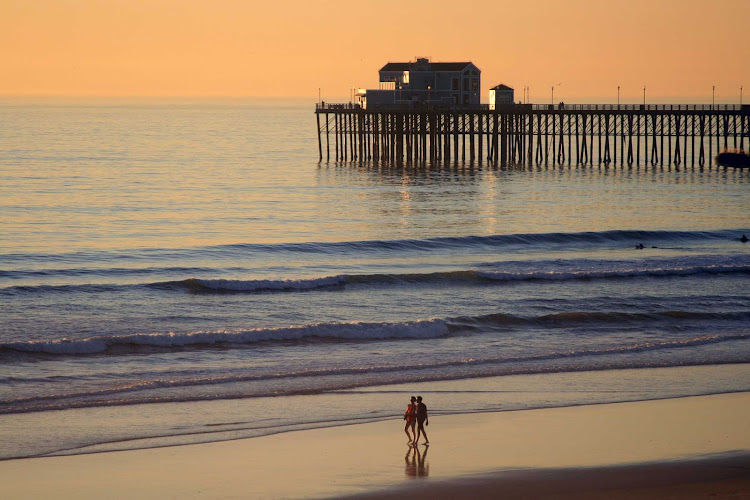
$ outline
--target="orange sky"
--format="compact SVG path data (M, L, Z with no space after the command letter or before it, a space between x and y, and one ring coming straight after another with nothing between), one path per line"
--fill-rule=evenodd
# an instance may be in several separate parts
M750 103L750 45L746 38L750 7L749 0L591 0L459 1L453 0L360 2L329 0L0 0L0 94L219 96L317 96L319 86L325 99L349 95L350 87L377 87L377 71L384 63L430 55L434 61L471 60L482 70L482 94L500 81L514 87L520 100L523 86L530 85L532 101L549 101L551 86L555 84L555 101L588 99L615 102L618 84L622 87L622 101L641 101L644 84L651 103L661 97L684 97L711 102L711 87L715 84L717 101L738 102L740 85L746 85L743 102Z

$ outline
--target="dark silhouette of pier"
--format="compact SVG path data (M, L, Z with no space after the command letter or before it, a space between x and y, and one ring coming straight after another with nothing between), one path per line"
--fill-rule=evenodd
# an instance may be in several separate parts
M399 163L465 161L504 165L508 163L589 165L595 164L707 165L722 150L732 148L744 150L750 143L750 105L611 105L607 104L547 105L519 104L501 106L493 110L485 106L469 109L453 109L424 107L364 109L355 104L336 104L322 103L316 105L320 159L342 161L354 160Z

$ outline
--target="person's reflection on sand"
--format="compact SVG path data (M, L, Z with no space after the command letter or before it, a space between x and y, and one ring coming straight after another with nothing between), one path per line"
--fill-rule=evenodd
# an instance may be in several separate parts
M425 477L429 475L429 462L426 461L429 445L425 444L424 447L424 451L420 452L416 446L417 452L417 456L418 460L417 467L417 476L421 477Z
M406 476L414 478L421 477L425 477L429 475L429 464L426 460L429 446L425 445L424 451L422 453L417 446L410 446L405 456L405 472Z

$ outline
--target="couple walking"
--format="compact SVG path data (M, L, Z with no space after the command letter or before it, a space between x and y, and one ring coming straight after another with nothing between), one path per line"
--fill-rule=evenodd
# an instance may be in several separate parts
M406 422L404 430L409 440L408 443L417 446L420 435L424 435L426 445L429 441L424 427L428 425L427 407L422 401L422 396L415 397L411 396L409 404L404 415L404 419Z

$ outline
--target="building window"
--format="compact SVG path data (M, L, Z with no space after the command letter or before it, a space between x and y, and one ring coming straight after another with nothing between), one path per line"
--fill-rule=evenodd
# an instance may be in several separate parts
M472 91L478 91L479 89L479 79L477 78L472 78Z
M452 90L456 91L459 90L459 78L452 78Z
M463 97L463 103L465 106L469 104L469 96L465 94Z
M409 84L410 82L410 78L409 71L405 71L403 72L402 83L405 84Z
M469 89L469 80L468 78L464 78L463 81L463 89L464 91L468 91Z

